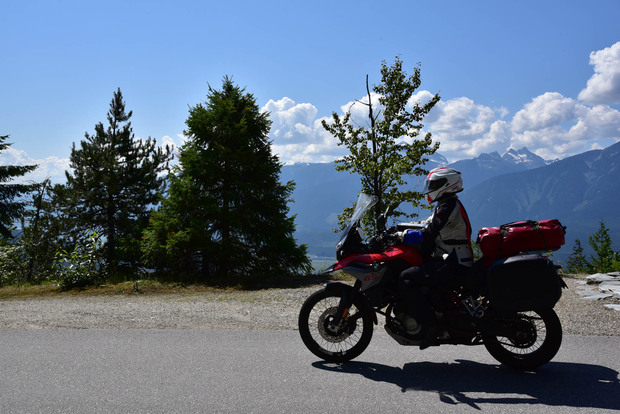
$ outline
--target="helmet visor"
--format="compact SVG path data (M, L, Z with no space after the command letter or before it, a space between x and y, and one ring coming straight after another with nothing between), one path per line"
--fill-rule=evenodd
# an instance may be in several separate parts
M447 178L443 177L440 178L431 180L426 180L425 185L423 190L423 194L427 194L437 190L443 187L447 182Z

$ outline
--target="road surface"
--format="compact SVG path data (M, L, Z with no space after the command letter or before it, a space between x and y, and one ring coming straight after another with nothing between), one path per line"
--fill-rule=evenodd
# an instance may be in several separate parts
M323 363L305 349L296 331L128 330L0 330L0 413L7 413L392 413L464 413L468 412L509 413L599 413L620 411L620 337L565 337L562 348L554 360L535 373L523 373L498 365L482 347L444 346L423 351L400 346L378 328L371 345L356 361L342 365Z

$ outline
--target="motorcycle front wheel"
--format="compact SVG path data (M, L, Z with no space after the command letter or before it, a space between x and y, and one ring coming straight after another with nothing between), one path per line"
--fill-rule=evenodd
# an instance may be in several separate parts
M355 299L344 320L337 326L333 324L340 302L346 291L336 292L321 289L310 296L304 303L299 313L298 325L301 338L308 349L315 355L328 362L344 362L349 361L358 356L366 349L371 340L373 332L373 309L360 297Z
M553 309L543 309L535 311L521 312L495 319L499 324L499 328L483 334L483 342L489 353L499 362L516 369L531 370L547 363L555 356L559 349L562 341L562 329L560 321Z

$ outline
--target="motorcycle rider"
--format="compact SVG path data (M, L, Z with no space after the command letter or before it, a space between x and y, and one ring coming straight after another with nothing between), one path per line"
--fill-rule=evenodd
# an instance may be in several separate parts
M466 212L457 195L463 188L461 173L453 168L440 167L432 170L426 178L423 191L429 203L437 203L431 216L424 222L427 226L420 230L409 230L397 235L404 244L421 244L421 250L427 257L422 267L412 267L405 270L400 274L399 283L402 304L406 313L413 316L426 331L419 349L424 349L434 344L442 330L434 311L423 291L424 287L431 288L448 285L455 282L473 266L473 254L471 244L471 226ZM403 322L409 334L417 334L420 330L419 325L405 317Z

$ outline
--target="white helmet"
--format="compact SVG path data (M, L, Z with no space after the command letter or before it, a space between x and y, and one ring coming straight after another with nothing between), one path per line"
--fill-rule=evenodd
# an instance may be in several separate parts
M429 203L436 201L445 195L458 193L463 190L461 174L460 172L454 169L446 167L440 167L432 170L426 178L424 188L422 193L426 195Z

